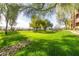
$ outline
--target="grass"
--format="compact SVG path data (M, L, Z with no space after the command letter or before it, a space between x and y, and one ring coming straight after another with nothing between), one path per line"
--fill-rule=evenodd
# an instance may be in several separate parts
M79 36L77 35L72 34L72 33L65 30L61 31L53 32L40 32L26 31L11 32L9 32L9 33L6 37L1 31L0 34L0 46L1 48L5 46L10 46L15 45L19 42L23 40L29 40L31 43L23 48L19 50L14 54L17 56L78 56L79 54Z

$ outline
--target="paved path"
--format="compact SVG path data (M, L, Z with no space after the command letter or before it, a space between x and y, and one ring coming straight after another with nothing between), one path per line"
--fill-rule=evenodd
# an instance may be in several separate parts
M73 33L74 34L79 35L79 30L67 30Z

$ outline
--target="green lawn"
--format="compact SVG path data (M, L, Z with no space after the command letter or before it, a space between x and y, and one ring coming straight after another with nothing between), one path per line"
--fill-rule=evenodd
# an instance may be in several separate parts
M63 56L67 55L70 56L75 55L73 56L77 55L75 56L79 55L79 36L77 35L72 34L72 33L65 30L61 31L53 32L45 32L41 33L39 32L25 31L11 32L10 31L6 37L1 31L0 34L0 49L6 47L6 49L9 45L10 47L13 46L17 46L18 43L22 41L26 41L24 42L29 43L27 45L22 48L22 47L16 51L17 52L12 55L25 56ZM21 43L19 44L23 44L25 43ZM12 53L11 51L10 53Z

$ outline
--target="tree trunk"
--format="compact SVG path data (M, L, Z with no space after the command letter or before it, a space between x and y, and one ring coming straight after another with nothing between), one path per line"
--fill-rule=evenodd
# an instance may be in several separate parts
M46 27L45 26L44 31L46 31Z
M11 29L9 30L14 31L16 29L12 26L14 25L11 25Z
M11 32L13 29L12 24L11 26Z
M38 31L38 28L36 27L35 31Z
M76 23L75 22L76 18L75 17L75 11L74 13L74 17L73 20L74 18L73 23L73 30L75 30Z
M6 16L6 26L5 31L5 35L7 35L8 27L8 20Z
M35 29L34 27L34 31L37 31L38 30L37 26Z
M8 17L9 13L7 12L9 12L7 2L5 6L6 8L6 13L5 17L6 23L5 31L5 35L7 35L8 29Z
M67 21L63 22L65 23L65 29L67 30L68 29L67 26Z
M73 14L71 12L71 18L72 20L70 24L70 29L73 30Z

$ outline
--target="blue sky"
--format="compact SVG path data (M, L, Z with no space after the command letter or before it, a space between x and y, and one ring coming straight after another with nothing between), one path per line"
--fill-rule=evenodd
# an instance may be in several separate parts
M16 23L17 21L17 23L16 27L25 28L29 28L29 24L31 20L31 19L23 15L23 13L21 13L20 15L19 13Z

